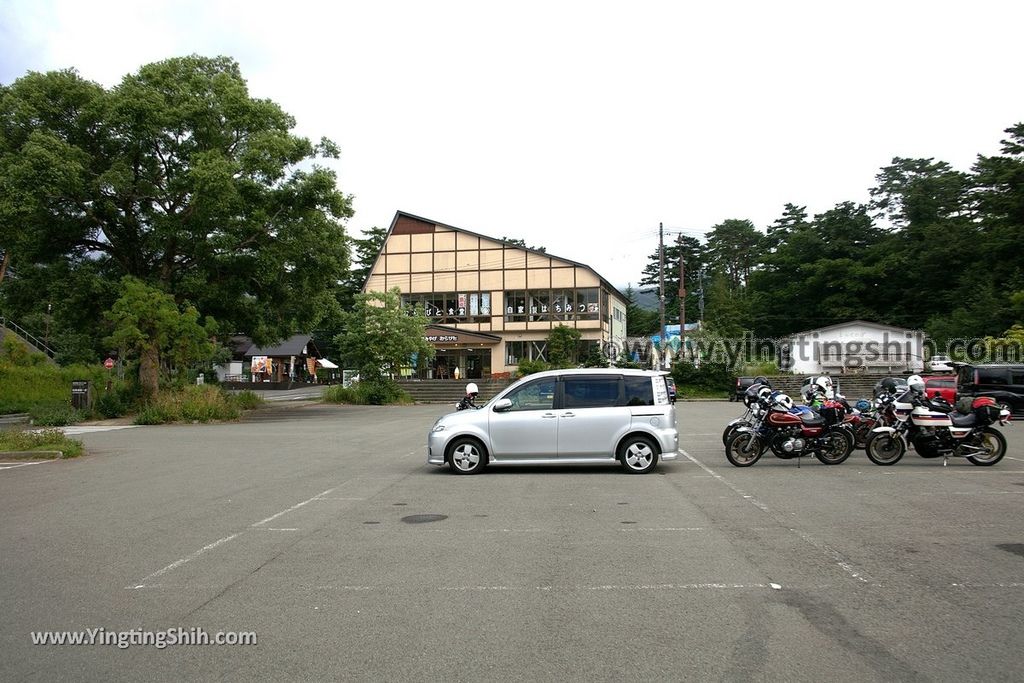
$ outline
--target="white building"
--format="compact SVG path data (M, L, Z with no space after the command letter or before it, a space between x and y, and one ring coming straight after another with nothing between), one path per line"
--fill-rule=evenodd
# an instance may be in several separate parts
M837 374L922 372L924 368L924 331L907 329L860 320L855 320L795 334L785 339L780 346L780 367L800 375L811 375L820 373Z

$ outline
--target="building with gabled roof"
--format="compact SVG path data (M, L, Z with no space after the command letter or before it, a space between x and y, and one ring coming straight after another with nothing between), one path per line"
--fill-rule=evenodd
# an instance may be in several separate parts
M588 265L403 212L397 211L363 289L367 292L399 288L404 304L422 304L432 324L426 335L438 352L430 367L419 369L421 378L453 378L472 379L480 379L514 373L521 359L547 360L547 338L554 326L565 325L580 330L585 352L603 352L611 343L621 348L626 336L626 297Z

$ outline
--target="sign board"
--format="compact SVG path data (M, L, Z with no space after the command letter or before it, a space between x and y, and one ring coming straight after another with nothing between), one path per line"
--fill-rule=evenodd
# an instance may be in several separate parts
M108 357L104 362L104 367L109 370L113 368L115 364L114 360L113 359Z

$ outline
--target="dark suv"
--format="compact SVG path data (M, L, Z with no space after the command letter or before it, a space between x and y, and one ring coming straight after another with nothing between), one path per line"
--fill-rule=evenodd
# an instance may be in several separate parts
M1024 364L980 364L976 365L963 365L959 367L957 377L957 393L959 397L970 396L987 396L995 399L998 404L1007 408L1013 413L1024 413Z

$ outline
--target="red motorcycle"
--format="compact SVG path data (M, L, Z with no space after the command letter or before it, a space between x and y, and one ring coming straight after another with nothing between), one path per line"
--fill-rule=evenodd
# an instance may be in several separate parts
M784 394L779 393L771 399L770 408L758 418L753 425L736 429L726 444L726 457L736 467L748 467L758 461L765 450L770 448L777 457L787 459L812 454L823 464L832 465L843 463L853 451L854 438L850 430L842 426L843 413L842 409L830 408L826 418L806 408L803 412L794 412L792 400Z

